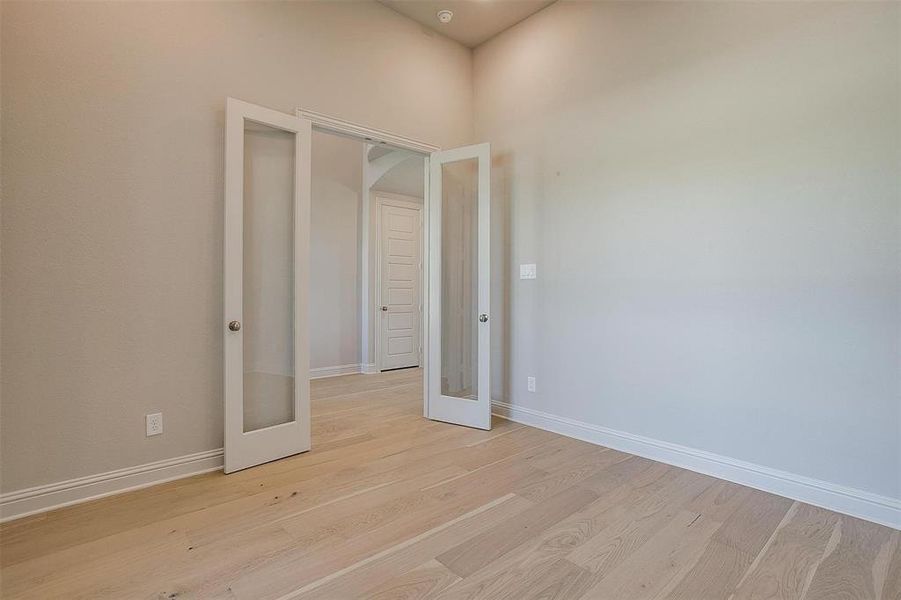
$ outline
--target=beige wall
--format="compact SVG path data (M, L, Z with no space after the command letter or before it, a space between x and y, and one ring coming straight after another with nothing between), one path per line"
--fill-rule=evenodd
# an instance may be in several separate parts
M493 143L493 395L516 404L881 494L901 497L898 333L901 329L901 293L899 7L896 3L729 3L559 2L477 49L472 68L470 52L373 3L2 3L2 87L2 353L2 490L9 491L221 446L222 141L224 98L230 95L286 111L300 105L449 147L482 140ZM163 411L167 432L158 438L143 437L143 414ZM538 263L537 281L516 279L518 263ZM528 375L537 376L538 393L525 392Z
M202 2L2 2L2 9L2 250L2 418L3 492L222 447L222 185L224 100L229 95L289 112L298 105L450 147L471 139L471 52L373 2L220 3ZM143 414L157 411L164 414L165 434L146 439Z
M316 368L360 364L360 240L359 221L362 191L363 142L327 134L314 132L312 144L312 163L310 307L310 368Z
M495 396L529 408L897 498L901 496L901 407L899 339L901 328L901 182L900 5L896 3L558 2L477 49L474 56L476 138L493 143L493 335ZM518 264L537 262L538 280L519 281ZM529 374L537 377L537 394L525 391Z

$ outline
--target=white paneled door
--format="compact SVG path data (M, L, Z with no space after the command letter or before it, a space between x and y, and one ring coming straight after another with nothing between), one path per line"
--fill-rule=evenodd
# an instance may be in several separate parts
M225 473L231 472L311 449L309 386L308 325L310 175L311 125L309 120L228 98L226 116L224 280L224 322Z
M378 197L379 267L379 369L384 370L418 366L420 362L421 294L421 206L393 199Z
M486 143L432 153L430 157L429 190L429 264L427 416L432 419L484 429L491 429L490 375L490 315L489 304L490 282L490 146Z

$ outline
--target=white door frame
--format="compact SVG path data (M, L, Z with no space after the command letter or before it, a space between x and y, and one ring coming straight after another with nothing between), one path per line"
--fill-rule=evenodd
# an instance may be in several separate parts
M429 188L430 154L439 150L439 146L362 125L314 111L297 107L296 115L311 121L313 130L360 140L373 145L385 145L414 152L424 157L424 193L422 218L424 223L429 222ZM365 364L376 361L370 360L368 331L371 331L370 318L372 305L369 293L370 285L369 255L370 247L369 227L362 227L362 256L361 274L362 284L361 319L363 334L361 361ZM422 314L427 316L429 296L428 290L429 272L429 227L423 227L422 236L422 247L424 251L421 260L423 264L422 279L423 283ZM429 359L428 355L429 337L428 327L421 327L423 354L422 358L423 378L423 415L429 417L428 389L429 375ZM370 203L363 201L361 222L368 224L371 218L370 211Z
M426 318L423 308L427 287L424 278L424 265L426 261L424 257L424 226L423 211L426 198L424 196L422 204L415 202L413 197L386 192L370 191L370 205L375 204L375 228L376 236L374 249L376 269L374 282L375 296L373 307L382 306L381 289L382 278L381 265L382 252L381 225L381 206L395 206L408 209L416 210L419 214L420 248L419 263L419 306L420 316L419 339L419 348L420 366L424 363L424 348L423 337L426 326ZM376 372L380 372L383 367L381 357L381 326L379 321L375 319L375 325L373 329Z
M426 156L440 149L441 147L411 138L394 134L390 132L369 127L314 111L297 107L296 112L297 116L305 118L311 121L314 130L348 137L376 145L384 145L407 150Z

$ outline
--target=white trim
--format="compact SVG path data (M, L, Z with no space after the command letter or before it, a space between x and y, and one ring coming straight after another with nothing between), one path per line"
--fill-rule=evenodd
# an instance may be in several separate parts
M423 252L421 257L422 267L422 289L423 295L421 299L422 306L423 324L421 331L422 354L420 363L423 370L422 387L423 416L429 419L429 398L428 394L430 378L429 330L430 274L430 257L432 253L430 226L430 212L434 206L430 191L431 155L424 158L423 212L422 243Z
M296 115L311 121L315 130L361 139L374 144L388 145L422 154L429 154L440 149L437 146L411 138L397 135L386 131L368 127L342 119L302 108L296 108Z
M499 417L538 428L708 475L891 527L901 530L901 499L896 499L743 461L693 448L640 436L499 401L492 401L493 414Z
M367 365L374 358L370 355L371 327L371 320L370 315L372 310L370 288L370 239L371 235L369 194L371 185L370 180L370 165L368 157L371 146L364 143L362 161L362 185L360 199L360 269L361 295L359 308L360 314L360 349L361 363Z
M361 372L364 374L375 374L380 373L375 363L367 363L361 365Z
M358 374L362 372L363 365L359 364L348 364L344 365L340 365L327 367L310 368L310 379L318 379L351 374Z
M0 495L0 522L7 521L68 506L204 473L221 470L223 466L223 449L220 448L84 477L29 488Z

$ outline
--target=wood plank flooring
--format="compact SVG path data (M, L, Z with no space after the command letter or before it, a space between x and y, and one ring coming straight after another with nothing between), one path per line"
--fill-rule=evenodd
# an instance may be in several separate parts
M0 594L3 598L303 600L312 599L583 599L612 600L828 599L901 600L901 546L898 531L716 479L499 419L490 433L423 420L419 369L374 375L337 377L313 382L313 451L230 475L207 474L0 525Z

